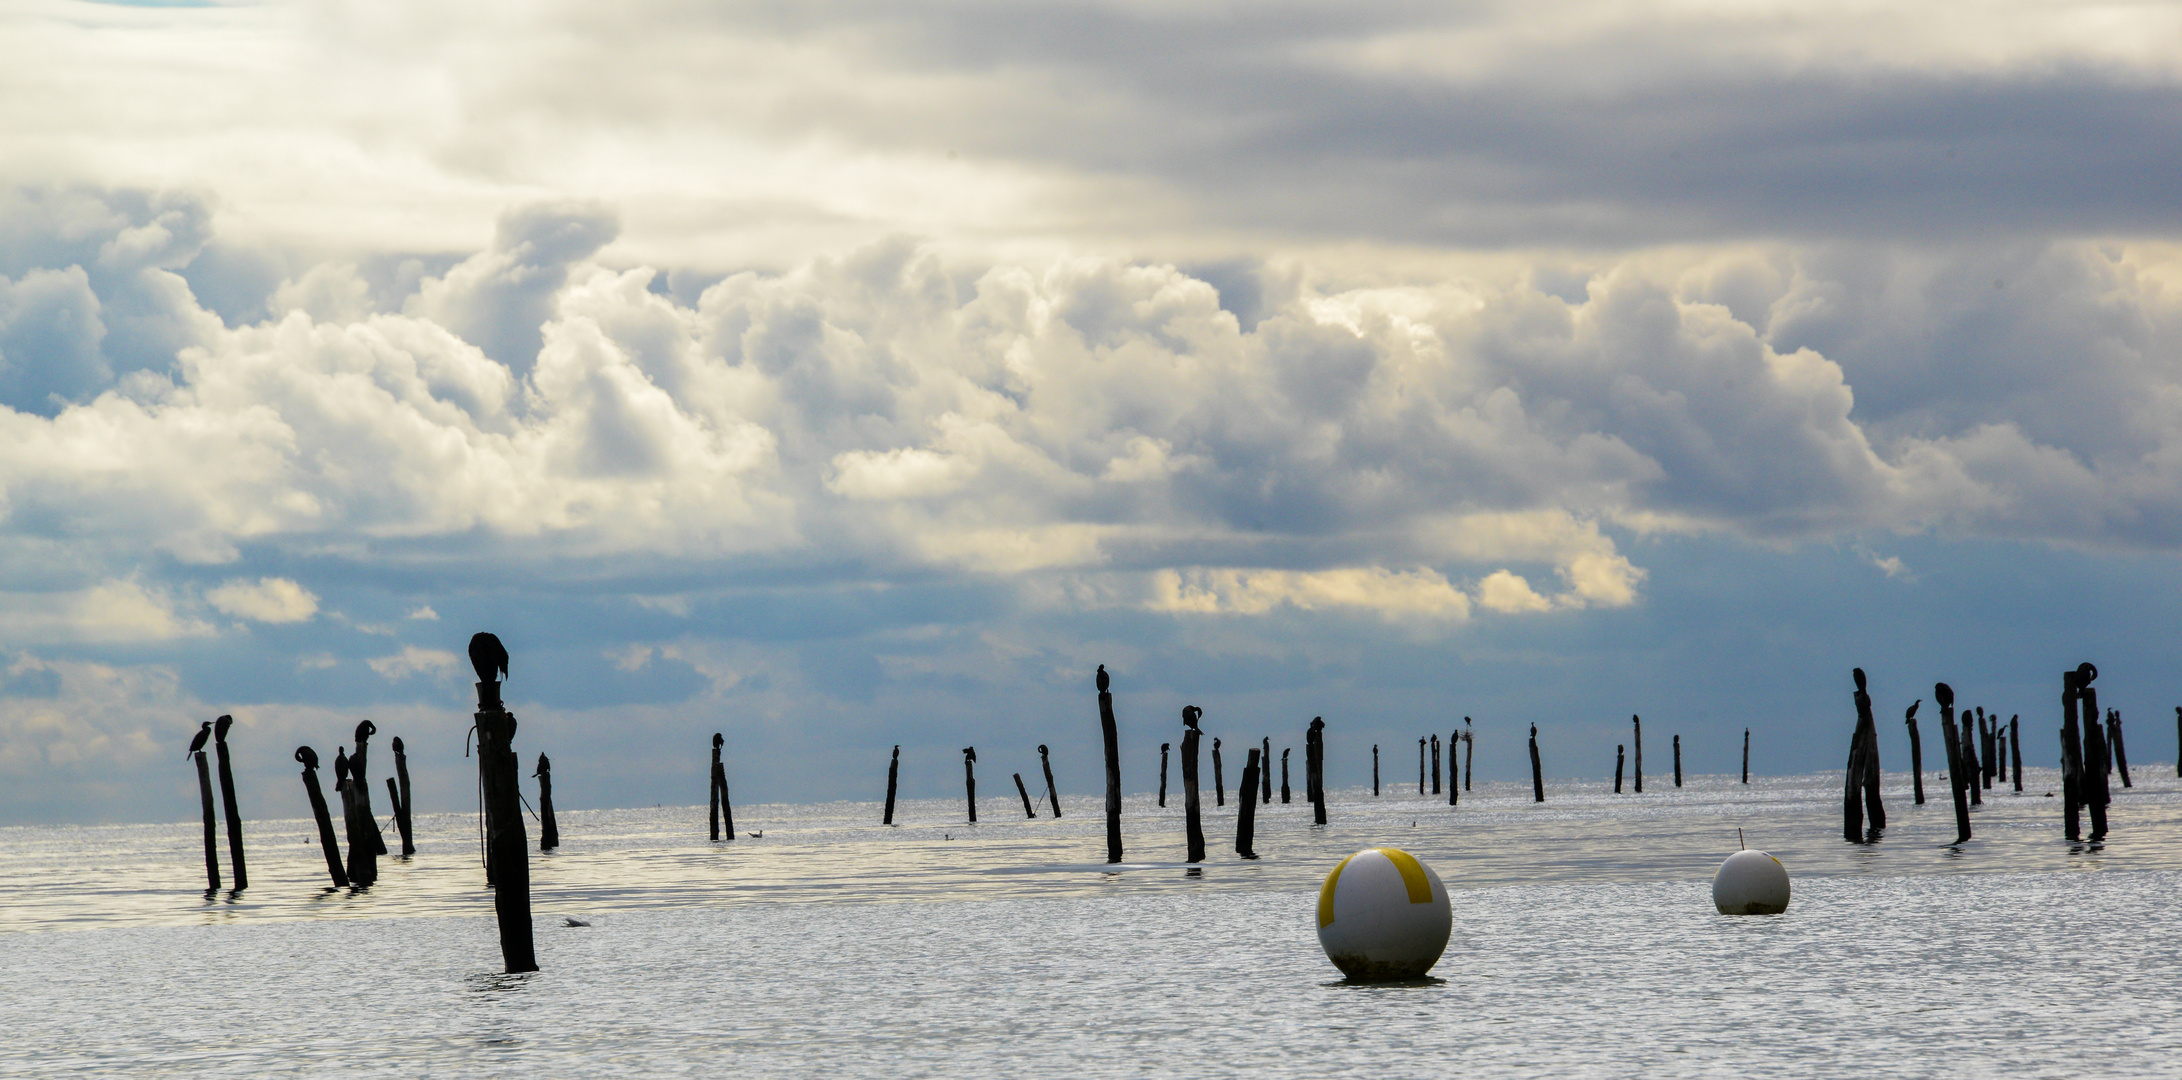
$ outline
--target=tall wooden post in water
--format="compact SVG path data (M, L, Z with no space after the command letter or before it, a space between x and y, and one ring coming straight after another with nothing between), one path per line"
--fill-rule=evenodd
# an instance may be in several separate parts
M367 776L368 740L378 730L372 720L359 721L354 730L354 748L350 756L352 786L355 790L361 821L368 831L372 858L370 880L376 881L376 857L390 853L378 824Z
M1916 719L1916 715L1922 699L1917 699L1905 712L1905 725L1908 732L1912 756L1913 794L1915 805L1922 805L1925 801L1922 779L1921 752L1921 739Z
M1972 836L1968 803L1965 790L1967 779L1964 769L1967 765L1961 738L1956 726L1954 712L1954 693L1949 685L1943 682L1935 684L1934 693L1941 710L1942 733L1946 746L1950 788L1958 830L1956 844L1964 843Z
M1375 798L1380 797L1380 753L1378 744L1373 744L1372 751L1373 769L1372 773L1373 779L1373 794Z
M1749 784L1749 761L1750 729L1746 727L1744 735L1742 757L1741 782L1744 786Z
M1019 772L1012 775L1017 787L1027 819L1036 819L1036 813Z
M1474 779L1474 731L1471 718L1465 715L1464 719L1465 727L1463 735L1464 743L1464 790L1472 790L1471 786Z
M540 798L538 806L538 813L541 820L540 852L555 850L558 845L558 833L552 799L551 764L546 754L539 753L533 777L539 781Z
M1224 775L1221 751L1222 744L1220 739L1216 737L1212 740L1212 749L1211 756L1215 778L1216 806L1224 807Z
M1537 730L1534 722L1530 727L1529 748L1534 786L1534 801L1540 803L1545 802L1542 781L1542 766L1537 741Z
M1204 846L1198 778L1198 748L1201 735L1198 725L1201 710L1193 704L1182 709L1183 735L1181 741L1181 771L1183 784L1187 853L1187 862L1194 863L1204 861Z
M1290 756L1293 747L1284 747L1283 753L1281 757L1281 773L1280 796L1282 804L1288 804L1291 800L1290 771Z
M1052 816L1057 819L1062 816L1062 809L1058 800L1057 788L1051 767L1048 746L1041 743L1038 748L1045 780L1047 785Z
M223 714L215 721L214 734L218 774L235 890L239 891L248 887L242 828L226 736L234 722L232 716Z
M1327 821L1324 784L1324 734L1325 724L1322 717L1315 717L1307 729L1307 776L1314 813L1314 824L1325 825Z
M307 745L297 747L293 758L303 765L302 778L318 829L320 841L334 888L347 888L349 883L343 866L340 848L332 827L327 804L322 791L317 773L319 760L314 750Z
M1261 765L1260 781L1262 793L1261 802L1269 805L1272 800L1272 796L1270 740L1268 736L1262 738L1260 759Z
M1674 786L1679 789L1682 785L1682 772L1680 750L1679 733L1672 735L1672 753L1674 769Z
M1461 741L1462 735L1461 731L1452 731L1447 742L1447 790L1449 795L1448 802L1451 807L1459 805L1459 800L1461 789L1459 763L1456 750Z
M208 892L219 890L221 883L217 851L217 824L208 759L201 748L207 740L212 726L210 722L204 722L187 755L194 759L199 781L203 822L203 833Z
M2107 835L2106 808L2111 799L2105 764L2108 754L2096 689L2091 685L2098 675L2094 665L2085 663L2079 666L2080 679L2079 706L2083 722L2084 746L2079 786L2092 823L2091 843L2102 841Z
M1419 767L1418 794L1422 796L1426 794L1427 756L1427 747L1429 739L1421 736L1418 740L1419 750Z
M1613 783L1613 792L1618 795L1622 793L1624 771L1625 745L1617 744L1616 760Z
M412 797L411 783L406 763L405 745L402 739L397 736L391 739L390 746L394 755L395 789L393 796L396 802L397 824L402 842L402 857L406 859L414 855Z
M1099 665L1096 676L1105 757L1107 837L1108 862L1117 863L1121 861L1123 852L1120 824L1121 802L1121 786L1117 728L1109 686L1109 677L1103 666Z
M2119 712L2115 710L2108 710L2107 735L2109 745L2114 755L2124 789L2133 787L2128 766L2122 734L2122 721Z
M710 841L718 842L722 839L720 816L724 772L722 760L723 734L716 732L711 741L711 759L708 771L709 801L708 823ZM892 774L890 770L890 796L892 789Z
M1163 809L1166 805L1166 798L1168 785L1169 765L1169 759L1171 743L1163 742L1160 747L1161 758L1157 796L1157 805Z
M2012 766L2013 790L2019 795L2022 791L2022 757L2019 724L2019 714L2011 714L2009 744Z
M1430 768L1429 772L1431 794L1441 794L1441 744L1437 734L1433 733L1429 738L1430 752Z
M977 823L977 807L975 789L974 766L977 759L974 746L963 748L966 788L966 796L968 823Z
M1632 741L1634 753L1632 776L1634 792L1641 794L1643 790L1643 761L1641 737L1641 721L1639 716L1632 715L1633 732Z
M1257 747L1248 750L1242 782L1235 847L1238 855L1244 859L1258 859L1254 849L1254 816L1257 804L1257 783L1261 770L1261 752Z
M496 676L507 673L507 653L494 634L478 633L468 647L477 675L478 709L475 716L481 785L486 809L487 854L506 973L537 971L531 915L527 840L522 816L517 755L512 743L518 720L503 706Z
M888 772L887 789L882 824L892 826L896 799L900 744L895 744L892 751Z

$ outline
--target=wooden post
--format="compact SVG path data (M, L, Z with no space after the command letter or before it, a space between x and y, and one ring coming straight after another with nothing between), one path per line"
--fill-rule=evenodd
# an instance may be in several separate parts
M346 871L350 886L358 888L368 887L372 882L362 876L365 869L365 851L368 846L359 825L346 749L338 746L333 768L336 776L335 790L343 806L343 838L348 849Z
M1535 722L1530 727L1529 750L1531 762L1534 787L1534 801L1540 803L1545 802L1542 779L1542 766L1537 741L1537 732Z
M216 891L222 886L217 852L217 824L212 789L211 773L207 757L202 750L196 750L190 755L194 758L199 780L203 821L203 834L208 886L207 893Z
M1461 789L1456 748L1461 736L1459 731L1451 732L1447 744L1447 788L1449 795L1449 803L1451 807L1459 804L1459 797Z
M1474 731L1471 726L1472 722L1471 717L1465 716L1464 745L1464 787L1466 791L1471 790L1474 779Z
M1163 809L1166 805L1166 798L1168 786L1170 743L1162 742L1161 747L1161 760L1157 801L1157 805Z
M1999 724L1996 712L1993 716L1994 729L1996 733L1996 765L1998 782L2005 785L2008 779L2009 743L2009 732L2004 725Z
M2118 711L2108 710L2107 731L2108 742L2115 758L2123 785L2125 789L2133 787L2129 771L2122 734L2122 720ZM238 876L240 863L238 858Z
M1418 792L1420 796L1426 795L1427 755L1427 745L1429 740L1423 736L1418 739L1419 749L1419 769Z
M404 742L399 736L392 738L390 745L394 755L396 788L395 797L397 804L397 823L402 842L402 857L406 859L413 856L416 850L413 841L413 814L411 782L407 768Z
M731 842L736 839L737 833L733 817L730 785L724 768L724 738L720 733L716 733L714 738L722 744L722 760L716 765L714 779L717 786L721 813L721 825L724 839Z
M1270 743L1269 736L1262 738L1260 763L1261 761L1260 779L1262 794L1261 802L1269 805L1272 799L1271 764Z
M2013 776L2013 790L2017 793L2022 793L2022 756L2019 723L2019 714L2011 714L2009 744Z
M1972 714L1965 713L1958 716L1959 734L1964 765L1969 771L1967 782L1971 806L1982 806L1981 785L1982 765L1979 745L1972 724Z
M1672 736L1672 752L1674 768L1674 786L1679 789L1682 785L1682 774L1679 737L1678 733Z
M1221 751L1222 744L1219 738L1215 737L1212 742L1212 759L1215 778L1216 806L1224 808L1224 775Z
M1969 809L1965 791L1967 780L1964 771L1966 764L1964 750L1954 718L1954 693L1949 685L1943 682L1935 684L1934 693L1941 710L1942 735L1946 746L1950 788L1958 830L1957 844L1965 843L1972 837Z
M247 888L247 874L241 821L226 737L228 731L234 722L232 716L223 714L215 722L214 735L218 772L235 892Z
M1861 747L1856 759L1859 771L1851 786L1861 788L1864 813L1874 838L1886 825L1886 817L1881 796L1881 767L1875 720L1865 674L1860 667L1852 671L1856 688L1853 699L1857 715L1855 739Z
M1062 809L1059 804L1057 790L1051 767L1048 747L1041 743L1038 748L1045 779L1047 784L1052 816L1056 819L1062 816Z
M1373 744L1372 750L1373 758L1373 794L1375 798L1380 797L1380 753L1378 744Z
M1182 710L1183 734L1181 742L1181 771L1184 791L1187 862L1196 863L1203 861L1205 855L1198 776L1198 749L1201 733L1197 725L1202 711L1191 704Z
M1257 859L1258 855L1254 851L1254 816L1257 803L1256 790L1262 769L1261 754L1259 748L1249 748L1242 783L1235 846L1237 854L1244 859Z
M2106 808L2111 798L2104 764L2108 754L2095 690L2091 684L2097 677L2096 667L2087 663L2079 666L2081 673L2080 708L2083 724L2085 767L2080 769L2080 786L2092 823L2091 843L2103 841L2107 834Z
M346 888L349 884L342 862L341 852L331 823L330 816L317 773L319 760L314 750L307 745L297 747L293 758L303 765L302 778L318 829L322 848L334 888Z
M1843 813L1843 834L1846 841L1852 843L1866 843L1866 835L1863 828L1863 806L1859 791L1863 774L1862 762L1863 744L1860 728L1852 732L1851 743L1846 768Z
M1324 784L1324 722L1322 717L1315 717L1307 730L1306 753L1307 783L1314 813L1314 823L1321 826L1327 824Z
M1613 792L1618 795L1622 793L1625 753L1625 744L1617 744L1616 761L1613 784Z
M1288 804L1291 800L1289 761L1292 748L1284 748L1281 760L1281 774L1280 797L1282 805Z
M1429 772L1431 794L1441 794L1441 744L1436 732L1430 736L1430 768Z
M1997 742L1998 732L1997 716L1988 718L1979 707L1981 766L1980 789L1990 790L1998 770Z
M2062 696L2064 719L2061 731L2061 764L2066 838L2072 842L2081 840L2080 820L2081 810L2081 739L2077 721L2080 685L2080 671L2064 671Z
M1634 751L1632 774L1634 793L1643 793L1643 762L1641 736L1641 718L1633 714L1632 718L1633 732L1632 743Z
M529 890L528 850L519 789L519 767L512 741L518 722L501 703L499 683L481 669L475 718L482 789L487 810L487 850L495 896L494 900L505 973L537 971ZM472 660L476 662L481 644L473 637Z
M376 879L376 857L390 854L377 820L367 776L368 740L378 730L373 722L365 720L358 723L354 731L354 749L350 756L352 787L356 794L361 822L366 829L371 846L371 871L369 878L374 883Z
M721 840L720 814L723 779L722 747L724 743L724 734L716 732L711 740L711 758L708 773L710 808L708 817L710 841L715 843ZM890 769L890 797L892 790L892 773Z
M977 760L974 746L963 748L966 785L966 799L968 811L968 823L977 823L977 807L975 791L974 764Z
M1749 761L1750 729L1746 727L1743 743L1741 783L1747 786L1749 782Z
M1120 817L1122 803L1118 743L1118 731L1109 690L1109 677L1101 664L1096 675L1106 768L1106 813L1108 862L1119 863L1123 856Z
M900 744L895 744L891 754L887 780L887 790L883 813L882 825L892 826L896 801Z
M1026 819L1036 819L1036 814L1019 772L1013 775L1026 815Z
M538 808L541 825L540 852L550 851L558 848L558 834L552 799L552 784L549 759L545 753L539 753L533 777L539 781L540 798Z
M1922 699L1917 699L1905 712L1905 723L1908 733L1912 757L1913 794L1914 804L1921 805L1926 801L1922 782L1921 740L1916 718L1916 714Z

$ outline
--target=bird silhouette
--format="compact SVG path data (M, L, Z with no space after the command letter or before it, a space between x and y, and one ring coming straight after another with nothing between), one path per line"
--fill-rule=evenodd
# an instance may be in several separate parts
M185 753L185 759L202 750L212 735L212 722L203 722L200 731L196 734Z
M963 750L967 762L975 762L977 758L974 747L965 747Z
M402 740L398 735L391 740L390 747L393 752L397 755L402 755L406 751Z
M338 784L346 781L349 771L348 757L345 750L337 747L337 752L334 764L334 769Z
M1108 692L1109 688L1109 677L1102 663L1098 667L1096 677L1096 688L1100 693Z
M533 778L550 774L550 763L547 755L541 753L538 758L536 769L533 774Z
M224 714L217 718L214 728L214 742L224 744L228 732L234 723L233 716Z
M720 733L715 733L712 739L712 745L715 750L720 749L724 744L724 736Z
M1905 713L1905 720L1909 720L1914 719L1922 700L1921 698L1915 701L1907 709Z
M319 766L319 760L317 755L311 747L305 745L297 748L294 754L295 760L302 764L306 770L316 770Z
M488 632L479 632L473 636L468 647L469 655L480 682L494 682L504 678L508 673L509 654L496 635Z
M368 720L363 720L357 725L354 731L355 742L360 747L367 741L369 737L377 731L375 724Z
M1193 730L1197 730L1203 710L1195 705L1187 705L1182 711L1182 721L1184 726Z

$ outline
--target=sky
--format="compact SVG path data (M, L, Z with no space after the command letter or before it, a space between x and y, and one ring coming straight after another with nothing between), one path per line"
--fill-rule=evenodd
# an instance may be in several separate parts
M1854 722L1850 668L1869 671L1887 768L1907 763L1903 710L1947 680L1964 703L2022 719L2029 765L2055 758L2060 671L2090 659L2141 763L2175 760L2182 471L2182 7L2127 3L1145 3L1120 0L691 3L0 0L0 825L187 820L197 807L185 746L201 722L229 712L246 816L302 815L294 747L331 751L362 718L409 745L421 812L469 807L467 638L488 629L507 642L519 751L552 754L563 808L703 802L710 733L723 732L737 802L877 800L896 743L909 796L959 792L961 747L976 744L988 794L1049 744L1064 793L1099 788L1095 667L1114 674L1127 790L1148 791L1186 703L1233 749L1295 746L1325 716L1330 784L1403 781L1415 739L1472 723L1480 779L1519 778L1535 723L1549 777L1603 779L1641 713L1655 775L1678 734L1691 772L1735 772L1747 727L1758 774L1840 768Z

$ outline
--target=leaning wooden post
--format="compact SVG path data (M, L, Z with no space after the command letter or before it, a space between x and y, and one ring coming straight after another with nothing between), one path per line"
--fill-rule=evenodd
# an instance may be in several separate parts
M1012 774L1019 793L1027 819L1036 819L1036 814L1020 774L1019 772Z
M1251 747L1248 751L1242 781L1235 847L1238 856L1244 859L1258 859L1254 850L1254 816L1257 804L1256 789L1262 768L1260 749Z
M1471 790L1474 779L1474 731L1471 726L1472 722L1471 717L1465 716L1464 745L1464 787L1466 791Z
M207 892L219 890L221 883L217 852L217 824L212 789L211 771L207 757L202 750L193 750L190 755L194 758L199 780L203 821L203 834L208 886Z
M1269 805L1272 800L1272 794L1270 740L1268 736L1261 739L1261 770L1260 781L1262 793L1261 802Z
M1429 738L1430 750L1430 768L1429 772L1431 794L1441 794L1441 744L1437 734L1433 733Z
M1674 769L1674 786L1679 789L1682 785L1682 774L1680 750L1679 733L1672 735L1672 753Z
M235 890L240 891L247 888L247 875L241 822L226 735L234 722L232 716L223 714L215 721L214 736L219 780Z
M1373 794L1375 798L1380 797L1380 753L1378 744L1373 744L1372 750L1373 760Z
M1106 768L1106 821L1108 862L1117 863L1122 860L1123 851L1120 821L1122 801L1118 741L1118 731L1109 690L1109 678L1103 666L1099 665L1096 677Z
M2118 711L2108 710L2107 737L2117 763L2119 774L2125 789L2133 787L2129 771L2122 734L2122 720Z
M402 842L402 858L414 856L412 791L410 778L407 768L404 741L399 736L392 738L390 745L394 756L395 779L398 785L395 797L397 804L397 823Z
M722 749L724 742L724 734L715 732L711 742L711 758L708 773L708 785L710 790L709 829L709 840L718 843L721 839L720 814L724 769L722 761ZM890 796L893 786L893 777L890 769Z
M1922 805L1925 801L1922 779L1921 750L1921 739L1916 719L1916 715L1922 699L1917 699L1905 712L1905 725L1908 731L1912 758L1913 794L1915 805Z
M1161 753L1161 760L1157 798L1157 805L1163 809L1166 805L1169 769L1169 759L1171 743L1163 742L1160 747Z
M1943 682L1935 684L1934 693L1941 710L1942 735L1946 745L1950 786L1958 830L1957 845L1966 842L1972 837L1969 808L1965 792L1964 755L1954 716L1954 693L1949 685Z
M1288 804L1291 800L1290 773L1289 765L1291 752L1292 748L1284 748L1281 758L1281 773L1280 796L1282 804Z
M1632 775L1634 792L1641 794L1643 790L1643 765L1640 716L1632 715L1633 732L1632 743L1634 751Z
M1749 782L1749 761L1750 729L1746 727L1744 735L1742 758L1741 783L1746 786Z
M500 684L493 675L505 673L507 654L495 636L481 633L473 637L469 651L478 673L478 709L474 717L478 740L480 777L487 811L487 847L504 968L507 973L537 971L530 903L528 852L519 786L519 767L512 741L518 722L501 702Z
M974 765L977 759L974 746L963 748L966 786L966 796L968 823L977 823L977 807L975 791Z
M2009 726L2009 745L2012 767L2013 790L2017 793L2022 793L2022 762L2021 740L2019 726L2019 714L2012 714Z
M1315 717L1307 730L1307 781L1314 812L1314 824L1325 825L1327 821L1324 784L1324 720L1320 717Z
M1038 747L1045 780L1047 785L1051 812L1053 817L1057 819L1062 816L1062 809L1059 803L1057 789L1050 763L1049 751L1047 745L1041 743Z
M1622 793L1624 769L1625 749L1625 744L1617 744L1617 751L1613 785L1613 792L1618 795Z
M352 787L355 791L361 820L368 833L371 844L371 864L370 881L376 881L376 857L390 853L378 824L367 777L368 739L378 731L373 721L365 720L358 723L354 731L355 744L350 759Z
M338 747L333 769L336 777L335 789L343 805L343 833L348 851L346 872L351 885L358 888L368 887L373 882L365 876L367 867L365 857L369 844L359 820L348 758L345 748ZM490 882L490 867L488 863L488 885Z
M307 745L297 747L293 758L303 765L302 778L318 829L322 848L334 888L347 888L349 882L342 864L341 852L331 822L327 804L322 791L317 773L319 760L314 750Z
M558 845L558 834L552 799L552 784L549 758L545 753L539 753L533 777L539 781L540 796L538 811L541 822L540 852L555 850Z
M1534 722L1530 727L1529 748L1534 786L1534 801L1540 803L1545 802L1542 779L1542 766L1537 741L1537 730Z
M1198 776L1198 749L1201 733L1197 725L1202 710L1191 704L1182 710L1183 734L1181 742L1181 769L1184 797L1187 861L1195 864L1204 860L1204 849Z
M1221 748L1222 744L1220 739L1215 737L1212 742L1212 749L1211 756L1215 778L1216 807L1224 807L1224 774L1222 762Z
M1881 764L1874 717L1870 698L1865 689L1866 681L1862 669L1855 669L1857 721L1857 737L1862 741L1863 751L1861 759L1862 774L1860 780L1866 815L1870 828L1875 832L1886 827L1887 821L1881 794Z
M900 744L894 744L888 771L887 788L882 824L892 826L896 799Z

